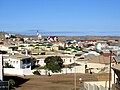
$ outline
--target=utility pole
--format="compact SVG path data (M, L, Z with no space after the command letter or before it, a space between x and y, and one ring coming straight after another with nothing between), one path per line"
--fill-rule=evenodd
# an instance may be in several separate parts
M110 60L109 73L109 86L108 90L110 90L111 86L111 65L112 55L112 51L110 49Z
M75 57L73 57L75 66L74 67L74 71L75 69L74 74L74 90L76 90L76 66Z
M3 58L1 53L0 56L0 80L3 81Z

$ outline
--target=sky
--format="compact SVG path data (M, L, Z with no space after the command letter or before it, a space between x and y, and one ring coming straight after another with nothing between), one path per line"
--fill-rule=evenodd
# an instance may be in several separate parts
M0 0L0 31L2 31L12 33L27 34L32 35L36 34L37 29L42 35L64 35L68 36L69 35L73 36L86 35L101 35L105 36L109 35L114 36L120 36L120 0Z

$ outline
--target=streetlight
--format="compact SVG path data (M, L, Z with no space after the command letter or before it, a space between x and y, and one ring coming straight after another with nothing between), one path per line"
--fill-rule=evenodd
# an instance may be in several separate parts
M82 83L82 78L79 78L80 83Z
M84 85L82 77L80 77L79 80L80 84L79 82L80 86L80 90L84 90Z
M110 49L110 64L109 69L110 67L109 72L109 86L108 90L110 90L111 84L111 63L112 55L112 51Z

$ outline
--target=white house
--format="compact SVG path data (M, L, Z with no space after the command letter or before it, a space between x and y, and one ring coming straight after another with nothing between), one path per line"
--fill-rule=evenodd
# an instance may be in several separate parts
M17 50L19 48L17 46L11 45L0 45L0 50L5 51L9 52L7 53L12 53L12 52Z
M36 55L32 57L36 58L37 62L36 60L36 65L45 66L46 64L44 62L45 58L49 56L56 56L54 55L37 55L36 57ZM64 63L62 64L67 65L74 63L75 58L73 56L67 55L60 55L60 56L62 59Z
M60 56L62 59L64 63L62 64L66 67L64 68L62 68L61 73L61 74L64 73L62 74L69 73L76 73L74 72L79 73L85 73L85 65L80 64L76 62L77 58L77 57L72 56L74 55L60 55ZM34 56L32 57L36 58L36 65L40 65L42 67L46 65L44 62L45 58L49 56L54 56L52 55L37 55L39 56ZM51 73L52 73L52 72L51 71Z
M34 58L28 57L29 56L19 55L10 55L12 56L4 57L3 56L4 65L6 64L4 63L9 63L11 65L15 68L22 68L20 69L27 68L32 68L30 67L34 65Z

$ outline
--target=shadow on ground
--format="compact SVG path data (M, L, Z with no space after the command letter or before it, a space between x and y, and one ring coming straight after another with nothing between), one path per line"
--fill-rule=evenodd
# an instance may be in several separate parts
M15 86L13 87L20 87L20 85L21 85L29 80L28 78L24 78L16 76L4 76L4 81L10 81L8 80L13 79L15 82Z

